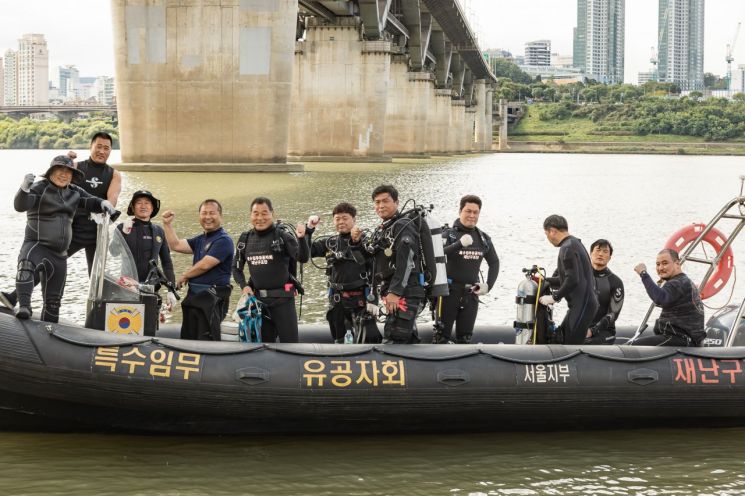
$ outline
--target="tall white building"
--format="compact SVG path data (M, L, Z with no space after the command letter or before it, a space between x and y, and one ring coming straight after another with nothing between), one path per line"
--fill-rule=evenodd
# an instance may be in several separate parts
M67 65L65 66L59 66L54 69L52 81L54 85L58 90L59 97L63 100L77 100L80 96L80 81L79 70L73 65Z
M659 81L676 83L683 90L704 90L703 76L704 48L704 16L705 0L659 0L658 37L658 65Z
M0 105L4 105L4 68L3 61L2 57L0 57Z
M47 44L43 34L25 34L19 41L18 59L17 64L18 76L17 105L47 105L49 100L49 60Z
M95 91L98 103L105 105L110 105L114 103L115 92L114 77L101 76L96 79L95 86Z
M624 79L625 8L625 0L577 0L577 26L574 30L574 40L573 57L575 67L582 69L588 78L609 84L622 83Z
M4 70L3 80L4 94L3 104L6 106L13 106L17 105L18 74L17 63L17 52L8 49L5 53L5 57L3 66Z
M551 40L537 40L535 41L527 42L525 45L525 65L538 66L551 66Z

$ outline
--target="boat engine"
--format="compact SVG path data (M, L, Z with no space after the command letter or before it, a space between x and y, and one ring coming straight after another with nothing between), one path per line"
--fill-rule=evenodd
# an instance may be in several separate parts
M706 337L701 346L708 347L722 347L727 344L734 320L737 316L740 306L732 304L724 307L709 318L706 324ZM731 346L745 346L745 319L741 319L739 324L735 330L735 335L732 340Z

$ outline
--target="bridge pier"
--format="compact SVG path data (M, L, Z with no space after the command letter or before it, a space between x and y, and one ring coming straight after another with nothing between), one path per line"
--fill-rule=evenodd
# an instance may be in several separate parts
M329 160L349 157L377 161L391 161L384 154L386 111L391 61L391 43L387 41L365 41L360 39L360 22L358 18L341 17L332 22L309 18L302 50L297 50L295 55L296 75L294 82L289 148L289 154L304 159Z
M123 169L206 170L298 170L300 166L286 164L295 29L298 5L296 0L232 0L183 2L174 0L112 0L119 116Z
M385 144L385 153L390 156L409 157L427 157L426 138L430 107L429 102L429 96L432 91L433 86L431 73L425 72L409 72L407 57L400 55L394 55L391 65L391 73L389 86L386 119Z

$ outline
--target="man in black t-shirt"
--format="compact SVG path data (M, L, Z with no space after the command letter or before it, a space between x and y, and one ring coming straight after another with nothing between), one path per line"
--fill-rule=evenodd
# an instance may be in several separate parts
M75 167L83 173L84 177L76 178L75 183L91 195L109 201L112 205L116 206L121 190L121 174L112 167L106 163L110 155L113 144L113 139L108 133L98 132L91 138L90 156L87 160L78 162ZM96 247L96 223L89 218L89 213L79 209L73 220L73 239L68 252L68 258L82 249L85 250L88 272L90 276ZM74 152L69 152L69 156L73 159L77 157Z

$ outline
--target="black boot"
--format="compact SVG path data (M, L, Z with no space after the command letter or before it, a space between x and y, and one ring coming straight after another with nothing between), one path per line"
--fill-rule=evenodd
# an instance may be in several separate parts
M32 313L32 309L29 307L25 306L21 306L16 312L16 317L19 319L23 320L27 320L31 317Z

